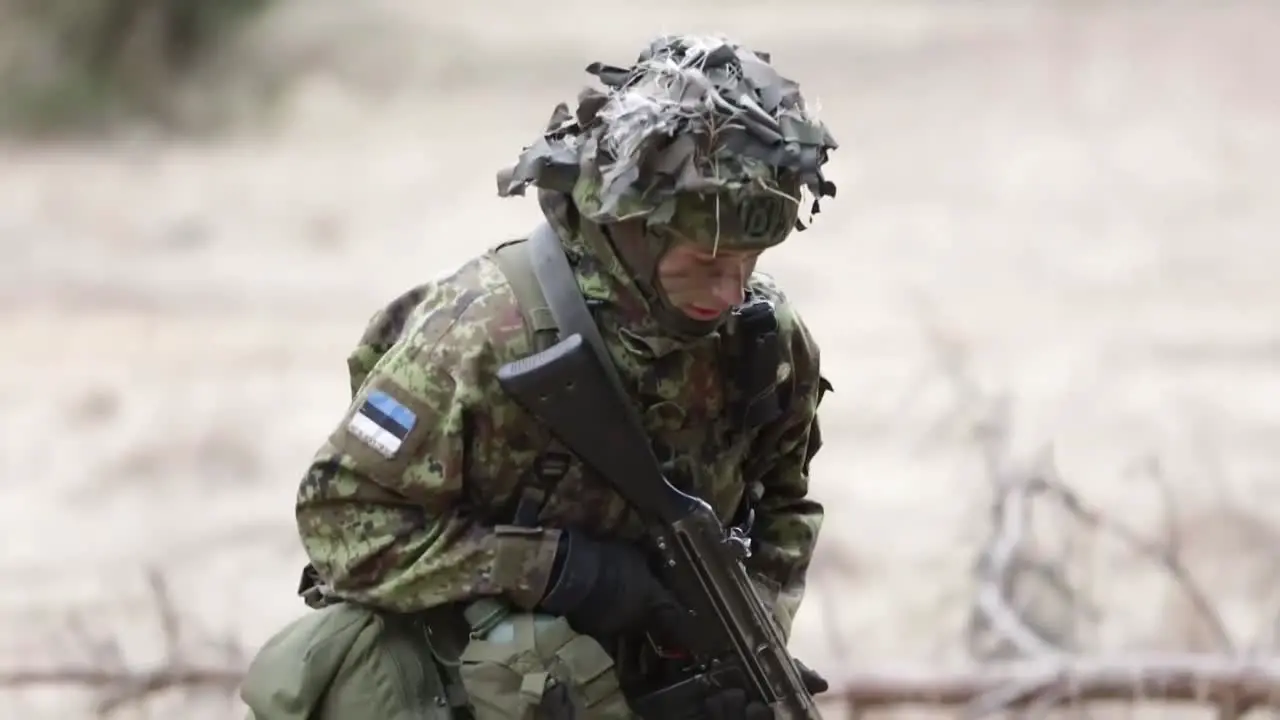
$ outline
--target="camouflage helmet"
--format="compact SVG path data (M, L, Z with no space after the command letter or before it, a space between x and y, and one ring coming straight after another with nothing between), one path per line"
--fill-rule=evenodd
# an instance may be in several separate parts
M779 75L770 64L770 57L719 37L681 35L660 37L649 44L630 68L593 63L586 70L602 82L604 90L588 87L580 92L575 113L562 103L557 106L543 135L522 153L516 165L497 174L500 196L521 195L529 185L569 195L581 216L600 225L642 217L650 230L716 248L760 249L781 243L793 229L805 229L799 218L802 189L812 197L811 213L818 213L820 198L835 195L835 184L823 177L822 167L837 144L803 99L796 83Z

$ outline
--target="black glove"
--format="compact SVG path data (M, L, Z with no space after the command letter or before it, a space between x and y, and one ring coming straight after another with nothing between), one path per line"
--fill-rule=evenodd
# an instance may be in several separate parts
M707 720L771 720L773 716L772 710L765 704L757 701L748 701L744 690L735 688L726 690L708 697L705 706ZM829 684L824 678L796 659L796 665L806 690L812 695L817 695L829 689Z
M707 720L773 720L773 711L766 704L756 701L748 701L745 690L738 688L725 690L710 696L705 703L705 707Z
M803 683L807 691L812 695L816 696L829 689L829 684L827 680L797 659L795 662Z
M599 541L575 531L564 531L552 570L548 591L538 605L542 610L565 617L576 631L600 639L630 632L649 631L658 639L678 638L688 616L652 572L643 553L631 543Z

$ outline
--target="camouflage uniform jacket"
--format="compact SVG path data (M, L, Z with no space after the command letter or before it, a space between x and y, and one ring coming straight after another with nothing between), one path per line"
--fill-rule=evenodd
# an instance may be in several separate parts
M500 366L532 352L516 299L490 252L466 262L451 276L414 288L375 314L349 362L353 403L314 458L297 494L297 522L305 550L320 577L338 597L406 613L482 595L502 595L521 608L533 608L546 588L560 528L575 527L594 534L636 539L641 525L619 496L574 460L548 495L539 518L544 530L511 527L513 509L538 457L548 448L549 436L502 392L494 376ZM780 353L777 389L786 402L781 417L748 432L738 432L728 410L734 398L723 348L732 346L734 324L694 341L675 341L658 330L638 292L598 229L558 226L586 298L599 308L594 313L623 379L637 402L658 456L673 461L672 483L705 499L728 525L748 488L755 488L754 554L748 567L787 632L799 603L824 508L807 496L809 461L821 444L815 412L825 383L819 376L817 348L802 321L764 274L752 276L750 287L775 301ZM373 444L360 438L358 413L365 407L385 408L402 430Z

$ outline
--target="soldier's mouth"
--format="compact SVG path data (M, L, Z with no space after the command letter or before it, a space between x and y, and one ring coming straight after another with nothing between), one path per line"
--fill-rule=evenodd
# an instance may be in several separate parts
M721 315L721 311L711 309L696 305L690 305L686 307L686 312L695 319L700 320L709 320L717 318Z

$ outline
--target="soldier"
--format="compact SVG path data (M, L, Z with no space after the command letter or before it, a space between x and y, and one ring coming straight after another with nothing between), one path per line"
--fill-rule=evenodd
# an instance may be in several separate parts
M256 720L631 718L627 691L658 672L661 664L636 637L677 637L686 616L646 563L640 520L615 492L505 396L494 376L499 367L553 343L556 334L520 240L499 245L445 277L410 290L375 315L349 360L353 402L314 458L297 494L297 527L310 562L301 591L315 609L271 638L255 658L241 693ZM754 543L747 567L785 632L799 604L824 509L807 495L809 463L821 444L816 412L827 383L819 374L818 348L798 314L768 277L753 270L760 255L797 230L805 190L816 200L836 190L820 170L835 142L807 107L796 84L778 75L768 57L717 37L665 36L653 41L630 68L591 64L604 89L584 89L574 112L559 104L546 130L499 179L500 196L520 195L532 184L627 390L674 485L706 500L727 526L738 526ZM715 697L692 715L710 718L770 717L768 708L748 705L741 690ZM801 672L812 693L826 689L826 682L806 668Z

